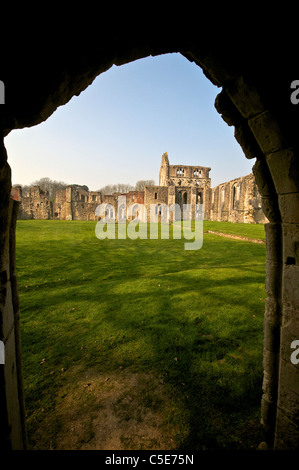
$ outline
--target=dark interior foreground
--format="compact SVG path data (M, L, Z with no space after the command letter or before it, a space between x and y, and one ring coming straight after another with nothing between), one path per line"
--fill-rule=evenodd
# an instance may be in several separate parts
M66 33L64 24L39 25L39 31L35 30L36 25L23 24L23 28L8 30L14 41L8 41L1 61L3 65L0 78L5 88L5 104L1 105L1 124L4 137L13 129L36 125L48 118L58 106L63 105L90 85L96 76L110 68L113 64L120 65L143 57L173 52L179 52L202 68L208 79L220 89L214 106L227 124L235 127L235 137L248 159L255 158L254 173L262 198L264 212L270 222L266 225L267 247L266 301L264 327L264 377L261 395L261 419L268 449L299 449L299 365L291 363L291 342L299 339L298 294L299 266L299 195L298 190L299 106L296 102L296 86L293 82L299 79L298 67L295 61L297 44L283 31L283 39L274 27L261 36L258 25L245 35L242 27L237 31L226 26L221 32L212 20L208 35L199 28L162 27L146 20L116 28L113 19L109 28L89 28L87 33L76 27ZM2 140L0 171L0 254L1 264L0 339L5 345L5 365L0 365L0 447L7 449L26 449L26 435L24 414L19 323L20 310L15 269L15 232L18 203L10 198L11 178L9 160Z

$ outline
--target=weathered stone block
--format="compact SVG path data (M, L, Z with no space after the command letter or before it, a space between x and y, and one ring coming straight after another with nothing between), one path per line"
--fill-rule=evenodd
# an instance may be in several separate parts
M286 411L280 407L277 409L276 426L275 439L274 446L274 450L285 450L289 449L294 450L299 450L299 434L298 425L288 418Z
M271 351L265 350L263 360L264 371L262 388L265 398L270 402L274 402L276 394L277 372L278 363L279 359L278 354Z
M23 441L21 420L20 411L18 391L18 383L16 357L15 332L13 327L5 344L5 364L4 368L5 382L5 387L8 399L7 400L7 404L8 422L10 427L11 433L10 439L14 450L19 450L23 448Z
M246 121L246 124L240 124L235 126L234 136L237 141L240 145L247 159L260 158L262 153L255 139L254 138L252 133Z
M282 224L283 244L283 262L288 265L294 264L299 266L299 224Z
M280 303L278 299L273 297L267 297L265 301L265 316L264 318L269 322L273 324L280 324L281 312L281 308Z
M267 260L266 263L266 272L265 289L268 296L278 299L280 298L281 286L281 264L277 262L271 260Z
M266 239L267 260L276 262L280 263L282 254L282 229L281 224L277 223L269 223L265 225Z
M282 300L284 306L293 308L294 310L299 309L299 266L293 265L284 265L283 273L282 292Z
M292 364L291 356L294 351L291 347L293 340L299 340L299 329L295 327L294 323L290 323L286 326L281 328L280 353L281 358L288 363ZM298 381L297 386L297 392L299 395L299 365L294 364L295 370L293 371L295 374L297 368L297 375L296 380ZM299 353L298 356L299 358Z
M266 154L272 153L280 150L285 147L285 142L281 131L276 120L273 117L269 111L266 111L254 117L253 117L248 120L249 125L263 153Z
M298 406L299 396L299 366L293 365L290 361L289 357L285 360L281 359L280 366L280 374L278 402L278 406L285 410L286 413L292 421L297 423L299 426L299 410Z
M237 109L228 95L223 88L220 93L216 96L214 105L217 111L221 116L224 121L230 126L234 126L239 125L242 118L239 113Z
M299 320L298 309L296 309L292 308L287 305L286 301L283 305L282 325L283 327L287 327L294 331L298 332L299 330ZM299 340L299 336L298 334L298 338Z
M2 317L3 325L2 329L4 338L8 337L9 334L14 324L14 314L12 300L11 284L8 280L6 284L5 295L5 302L3 306L2 307Z
M264 213L268 220L272 223L276 223L280 221L280 215L278 212L276 203L274 199L270 196L262 196L262 209Z
M221 59L215 60L215 57L211 56L200 57L200 60L194 60L202 67L204 72L213 83L218 86L223 86L224 83L236 78L236 74L234 74L222 63Z
M273 445L273 450L277 450L286 451L290 450L290 447L281 439L276 437L275 440L274 447Z
M256 89L250 84L244 80L244 77L240 76L234 80L230 81L226 89L227 93L231 98L233 102L242 115L244 117L248 119L256 115L265 111L265 107Z
M274 153L267 154L266 158L275 186L276 190L278 194L294 193L299 191L298 165L297 163L298 155L296 155L293 149L284 149Z
M279 324L276 323L278 322L272 323L265 319L264 324L264 350L270 351L274 353L279 353L280 347L280 328Z
M267 165L264 159L257 159L257 160L252 169L255 177L255 180L259 189L259 191L262 197L270 197L274 195L273 192L273 186Z
M278 200L282 221L284 223L288 223L299 224L299 193L292 193L290 194L284 194L278 196Z
M274 428L275 422L275 412L276 404L275 402L269 401L265 395L262 396L261 405L261 423L263 426L266 432L270 431Z

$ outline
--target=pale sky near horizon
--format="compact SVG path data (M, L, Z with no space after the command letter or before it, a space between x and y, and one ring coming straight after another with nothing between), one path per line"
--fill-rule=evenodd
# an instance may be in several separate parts
M5 139L9 162L12 169L12 183L24 185L45 177L71 184L87 185L90 190L97 190L108 184L127 183L134 185L138 180L153 179L158 184L161 157L164 152L168 153L170 164L195 165L211 167L212 186L250 173L255 160L247 160L241 148L234 137L234 127L228 127L214 107L215 96L221 91L207 79L200 68L179 54L168 54L141 59L119 67L115 66L97 77L91 85L77 97L73 97L66 105L58 108L48 120L34 127L12 131Z

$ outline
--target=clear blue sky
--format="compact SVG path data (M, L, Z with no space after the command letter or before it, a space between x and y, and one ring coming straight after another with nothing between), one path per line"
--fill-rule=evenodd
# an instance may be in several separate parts
M99 189L107 184L128 183L134 185L139 179L154 179L157 185L162 153L167 152L171 164L211 166L212 186L250 173L255 160L247 160L241 148L234 138L234 128L227 126L214 107L215 96L221 91L207 79L200 68L179 54L168 54L162 56L145 58L119 67L114 66L96 78L92 85L64 106L59 107L47 121L35 127L12 131L5 139L9 162L12 169L13 184L28 184L43 177L47 177L70 184L86 184L91 191Z

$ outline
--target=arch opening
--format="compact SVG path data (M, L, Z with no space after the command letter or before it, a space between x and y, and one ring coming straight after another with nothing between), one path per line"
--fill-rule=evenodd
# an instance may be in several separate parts
M268 111L261 107L261 104L251 99L244 103L238 94L241 88L237 88L237 92L228 86L223 93L221 92L217 102L217 107L225 114L224 119L232 125L235 118L236 108L241 109L238 125L236 125L236 137L243 148L245 148L247 156L252 157L253 150L257 151L258 158L255 167L255 172L257 183L262 194L263 205L270 222L267 229L267 235L276 240L276 249L275 253L269 254L270 260L276 259L276 264L270 266L271 275L267 286L268 292L271 290L270 283L275 282L273 279L278 276L281 271L281 259L279 247L281 247L281 228L279 223L282 216L278 207L278 197L276 189L276 182L272 175L276 175L274 170L270 171L268 164L270 160L267 156L271 153L266 146L259 138L259 130L257 126L257 120L263 119ZM264 409L262 410L264 422L269 433L270 443L272 446L275 438L274 435L273 424L268 424L274 421L276 424L276 409L278 397L278 370L276 366L276 369L272 370L270 387L264 395ZM281 279L280 283L274 294L269 294L268 309L268 313L273 312L273 304L276 304L277 317L281 316ZM272 337L277 339L280 331L281 323L279 322L275 327L275 331ZM281 141L276 140L276 152L284 150L281 145ZM276 362L280 351L278 341L278 350L274 351L276 356L272 360L272 366ZM215 70L206 66L208 73L215 77ZM255 110L250 110L246 109L252 107L252 101L256 104ZM271 326L266 317L265 330ZM244 78L233 78L231 80L239 82ZM274 126L273 134L277 136L277 127ZM248 123L251 119L250 128L252 132L248 134L249 127ZM250 88L251 93L250 98L256 92ZM272 120L269 126L271 131L274 120ZM269 121L272 117L268 113L266 117ZM224 107L223 103L225 100L229 107ZM247 123L243 122L246 117ZM271 310L269 305L272 301ZM222 74L217 69L217 73ZM227 101L229 95L230 101ZM265 411L268 406L268 412Z

